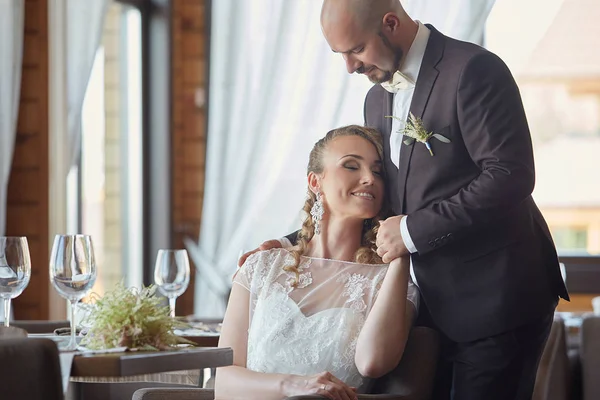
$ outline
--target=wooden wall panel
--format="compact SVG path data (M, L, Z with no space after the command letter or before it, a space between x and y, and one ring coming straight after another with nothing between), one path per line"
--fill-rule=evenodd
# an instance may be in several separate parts
M37 156L40 151L40 147L43 141L40 135L23 133L26 131L21 130L16 143L13 155L13 159L12 168L27 169L37 168L38 164L38 160ZM21 103L21 111L24 113L28 113L28 104ZM36 107L37 110L37 103L33 103Z
M172 5L172 75L173 114L172 129L172 155L173 165L172 202L173 244L175 248L184 248L183 238L187 236L197 240L199 233L203 198L206 137L206 120L205 109L197 101L197 93L206 92L206 76L207 56L206 52L207 34L205 27L205 7L202 0L173 0ZM177 301L177 315L193 314L194 282L194 267L192 264L192 277L189 288Z
M19 146L23 146L27 149L26 152L29 152L28 145L22 142L31 136L38 135L44 128L42 121L44 110L43 108L48 106L47 102L39 101L39 99L29 100L21 99L17 127L17 134L15 150L16 152ZM47 131L47 119L44 124ZM38 154L31 154L35 156Z
M40 180L47 178L44 176L40 176L40 169L37 167L13 167L14 169L11 174L11 179L8 186L8 202L15 204L22 204L33 205L38 203L40 198L42 188L39 184Z
M39 93L39 87L43 85L42 79L43 71L40 70L39 65L27 65L22 68L21 93L21 99L25 101L30 100L34 101L38 99ZM39 40L33 35L26 35L26 39L30 39L31 42ZM28 45L28 42L25 43ZM39 55L39 49L38 52Z
M12 168L8 189L7 225L6 234L16 236L28 236L32 265L32 275L29 285L21 296L15 299L13 303L15 319L47 319L49 315L48 297L49 293L48 202L49 179L48 156L48 135L49 131L48 114L48 17L47 0L25 0L25 19L24 52L19 115Z

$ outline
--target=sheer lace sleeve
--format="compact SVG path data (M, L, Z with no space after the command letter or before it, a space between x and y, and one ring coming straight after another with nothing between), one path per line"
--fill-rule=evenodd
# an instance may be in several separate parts
M249 256L233 279L233 283L236 283L243 287L255 295L257 295L265 284L266 277L270 269L275 266L273 264L274 260L273 255L278 253L271 250L266 251L260 251Z
M281 251L279 248L274 250L260 251L249 256L243 265L238 271L233 280L233 284L238 284L251 292L252 297L257 297L265 284L269 273L274 268L281 267L277 257Z
M252 278L258 262L259 258L258 252L249 256L244 263L237 272L233 279L233 283L241 286L250 292L251 286Z

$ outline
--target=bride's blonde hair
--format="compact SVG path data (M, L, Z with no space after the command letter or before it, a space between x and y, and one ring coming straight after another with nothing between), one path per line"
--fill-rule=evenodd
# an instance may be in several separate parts
M325 152L330 142L337 137L348 136L359 136L370 142L375 148L381 161L383 161L383 145L380 133L374 129L356 125L350 125L329 131L325 136L317 142L310 153L307 171L307 176L310 172L321 174L324 169L323 161ZM387 216L387 207L384 195L384 202L378 215L371 219L364 221L361 244L354 257L356 263L375 264L382 263L381 258L377 255L375 241L378 229L378 222ZM296 281L291 285L296 286L299 277L298 268L301 256L305 254L308 244L314 235L315 225L310 212L316 200L316 195L308 189L308 195L303 208L306 217L303 222L302 227L297 236L297 246L291 252L294 258L294 264L285 266L284 270L295 273Z

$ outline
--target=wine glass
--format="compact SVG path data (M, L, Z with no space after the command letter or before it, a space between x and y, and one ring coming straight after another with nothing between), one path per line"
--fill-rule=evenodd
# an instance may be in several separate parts
M91 236L86 235L56 235L54 240L50 262L50 279L54 287L62 297L68 300L71 304L71 339L65 350L77 350L76 333L76 323L75 319L76 309L76 303L84 297L94 285L96 278L96 267Z
M29 282L31 274L31 264L28 243L26 237L0 237L0 296L4 301L4 326L8 328L10 317L11 299L20 295L27 286Z
M190 276L190 269L188 255L186 250L164 250L162 249L158 251L155 265L154 276L154 280L161 294L167 297L169 301L170 313L171 317L175 317L175 304L176 298L185 292L189 284Z

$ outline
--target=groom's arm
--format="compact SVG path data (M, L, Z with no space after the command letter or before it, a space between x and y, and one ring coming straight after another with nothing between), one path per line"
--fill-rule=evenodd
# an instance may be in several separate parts
M464 142L472 160L482 170L477 177L451 197L409 214L406 220L407 228L419 254L424 254L434 249L429 243L437 238L445 238L449 240L437 241L440 245L447 244L488 223L501 218L530 196L533 190L535 177L531 137L518 88L508 68L497 56L488 52L481 52L468 61L462 72L459 82L457 96L457 111L460 128Z

